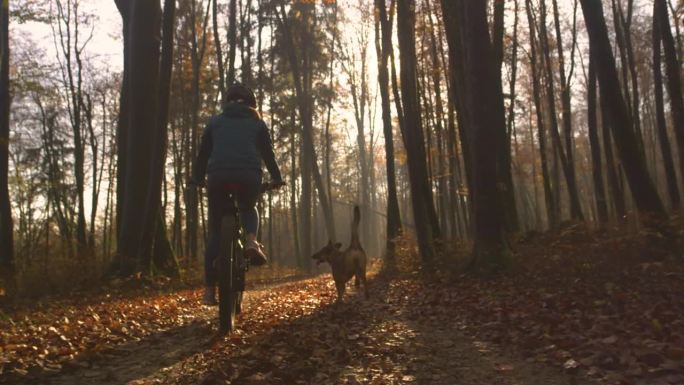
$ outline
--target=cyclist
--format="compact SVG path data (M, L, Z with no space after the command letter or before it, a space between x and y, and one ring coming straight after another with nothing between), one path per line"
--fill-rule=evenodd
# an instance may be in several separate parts
M262 183L262 159L271 177L273 188L285 185L276 161L268 128L256 109L256 99L254 93L248 88L240 84L235 84L227 89L222 113L213 116L206 127L202 136L199 152L193 171L193 177L189 183L197 185L203 184L207 174L208 206L208 240L205 253L205 291L202 302L208 305L216 305L216 285L217 279L213 261L218 255L220 247L220 232L223 209L230 203L226 189L230 188L236 195L240 217L246 234L245 254L252 265L259 266L267 264L267 258L261 246L257 241L259 218L256 206Z

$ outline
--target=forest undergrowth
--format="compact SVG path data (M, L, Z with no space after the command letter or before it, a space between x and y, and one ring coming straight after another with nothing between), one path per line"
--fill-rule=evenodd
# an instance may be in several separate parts
M59 385L80 377L83 383L272 384L318 383L372 384L437 383L484 383L498 377L502 383L566 383L651 384L684 384L684 276L684 256L678 242L663 242L659 234L645 231L635 233L589 231L579 226L566 226L560 233L528 234L514 241L515 269L486 279L442 268L430 273L419 273L412 264L407 241L399 244L399 272L372 274L370 302L352 292L342 305L334 305L334 288L328 275L277 285L249 294L247 309L235 334L212 345L202 343L189 349L187 355L152 370L157 361L148 357L150 368L124 378L108 364L131 344L145 347L149 339L164 339L167 332L189 327L193 334L177 344L209 340L215 320L214 310L199 305L200 289L179 287L159 281L136 287L123 285L111 293L51 300L0 314L0 383L21 383L26 380ZM439 357L434 343L444 344L442 353L459 357ZM674 220L672 227L682 236L681 220Z

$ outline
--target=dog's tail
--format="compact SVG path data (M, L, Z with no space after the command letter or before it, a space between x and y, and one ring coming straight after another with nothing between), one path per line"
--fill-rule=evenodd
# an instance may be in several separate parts
M354 211L352 224L351 235L351 239L350 246L354 246L361 247L360 239L359 234L359 226L361 218L360 209L358 205L354 205Z

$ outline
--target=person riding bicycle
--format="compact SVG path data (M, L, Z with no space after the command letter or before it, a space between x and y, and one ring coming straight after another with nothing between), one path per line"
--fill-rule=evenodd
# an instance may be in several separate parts
M204 130L197 159L194 166L191 184L202 185L207 174L208 206L208 240L205 253L205 290L203 302L209 305L216 305L215 292L217 279L213 262L220 252L220 236L222 216L224 208L231 203L225 189L229 188L236 195L241 222L246 233L245 255L252 265L259 266L267 264L267 258L257 239L259 217L256 206L262 183L262 159L271 177L271 185L276 188L284 185L280 170L276 161L271 138L267 126L256 109L256 99L254 93L242 84L233 84L226 92L222 113L212 117Z

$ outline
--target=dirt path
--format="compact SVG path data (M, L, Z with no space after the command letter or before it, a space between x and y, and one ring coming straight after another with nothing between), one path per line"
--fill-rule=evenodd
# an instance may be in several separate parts
M194 318L183 325L93 354L86 364L66 366L60 373L39 376L29 383L50 385L91 384L113 385L118 384L289 384L433 384L437 385L516 384L590 384L586 380L574 378L556 368L519 359L495 346L477 341L465 335L459 322L442 314L421 313L395 282L383 279L374 279L371 285L372 299L366 302L352 289L343 305L332 305L334 291L328 277L284 284L252 291L246 296L245 313L235 334L211 347L207 342L215 323L215 309L198 306Z
M87 358L81 358L57 373L45 373L29 380L31 384L60 385L91 384L109 385L124 384L163 383L160 379L165 377L164 373L171 371L196 359L208 348L208 337L214 333L216 328L216 308L198 305L194 307L195 313L193 318L181 326L168 329L157 333L97 352L87 352ZM245 305L248 309L267 292L286 284L264 284L253 288L246 299ZM16 380L8 383L22 383Z

